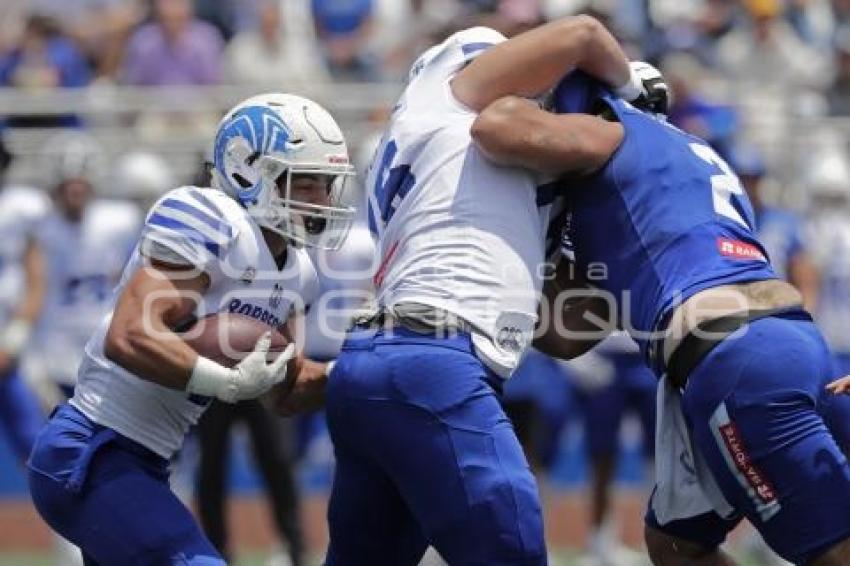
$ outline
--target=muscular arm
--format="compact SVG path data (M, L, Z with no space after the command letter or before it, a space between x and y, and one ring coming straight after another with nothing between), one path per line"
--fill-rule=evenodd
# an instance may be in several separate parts
M540 321L546 328L539 328L533 345L542 352L553 357L568 360L584 354L610 334L614 329L609 303L599 291L595 291L575 273L575 268L570 262L562 260L559 264L554 276L544 284L542 309L548 309L548 317L541 312Z
M134 374L160 385L185 391L198 355L170 329L191 315L199 297L208 289L209 279L206 274L188 273L186 267L150 260L150 265L140 268L133 276L117 301L105 342L105 353L108 358Z
M522 167L554 175L591 173L603 166L623 141L624 131L621 124L585 114L554 114L541 109L533 102L514 96L507 96L496 101L481 112L472 125L471 135L478 148L491 160L501 165Z
M475 112L479 112L496 100L507 95L535 97L550 89L571 70L577 68L615 88L630 83L630 73L628 60L616 40L599 21L589 16L580 15L565 18L543 25L490 48L479 56L455 76L451 83L452 92L457 99Z

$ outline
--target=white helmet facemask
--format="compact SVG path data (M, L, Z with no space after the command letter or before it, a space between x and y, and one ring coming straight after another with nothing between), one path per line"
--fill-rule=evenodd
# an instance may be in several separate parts
M348 179L355 175L352 165L343 165L337 168L331 168L327 166L303 164L290 164L272 157L260 157L259 169L269 171L269 178L277 179L274 183L276 190L270 192L270 200L262 210L252 214L261 226L279 233L298 245L334 250L339 248L345 241L356 213L354 207L346 206L344 198ZM315 178L326 187L327 204L317 204L309 201L293 198L293 178L304 176Z
M216 137L213 174L214 184L238 200L261 226L282 235L296 245L338 250L345 240L356 213L354 208L346 205L345 194L348 178L354 176L354 168L350 165L344 138L332 117L321 107L309 100L291 95L273 94L254 97L237 106L223 119ZM293 180L302 175L315 178L327 187L324 194L318 192L307 201L293 195Z

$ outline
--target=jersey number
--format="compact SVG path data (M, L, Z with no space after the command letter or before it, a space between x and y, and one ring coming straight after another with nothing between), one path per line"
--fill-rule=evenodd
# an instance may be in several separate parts
M715 212L732 220L752 230L740 208L735 206L736 196L745 194L739 180L730 167L710 146L691 142L690 147L695 154L708 163L718 168L719 172L710 176L710 180L713 196L713 201Z
M377 236L379 224L382 229L391 219L404 197L408 194L415 184L415 179L410 170L410 165L398 165L390 168L398 150L395 140L389 140L385 146L379 161L372 162L374 167L377 163L379 168L375 176L373 192L368 201L368 216L370 231Z

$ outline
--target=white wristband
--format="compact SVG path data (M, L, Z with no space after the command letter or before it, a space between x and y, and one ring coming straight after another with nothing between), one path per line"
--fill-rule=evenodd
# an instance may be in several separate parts
M624 84L614 89L615 94L626 101L632 101L638 98L643 92L643 83L633 66L630 66L630 73L629 80Z
M232 396L235 385L232 378L233 371L210 359L199 355L193 368L191 376L186 388L187 392L208 397L215 397L226 401Z
M326 377L329 377L332 372L335 365L336 364L336 360L331 360L326 363L325 373Z
M32 324L26 320L20 319L12 319L0 333L0 349L13 357L17 357L26 345L30 337L32 328Z

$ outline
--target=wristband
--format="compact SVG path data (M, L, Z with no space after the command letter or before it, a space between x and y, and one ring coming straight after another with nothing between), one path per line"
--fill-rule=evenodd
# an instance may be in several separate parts
M206 357L198 356L186 388L187 392L208 397L215 397L226 401L236 393L236 386L232 379L233 370L229 369Z
M619 97L627 101L632 101L638 98L644 92L643 83L633 66L630 66L630 73L628 81L624 84L614 89L615 94Z
M329 377L332 372L334 367L336 363L336 360L331 360L326 363L325 372L326 377Z
M24 319L17 318L10 321L0 334L0 349L13 357L17 357L26 345L30 337L32 329L32 324Z

